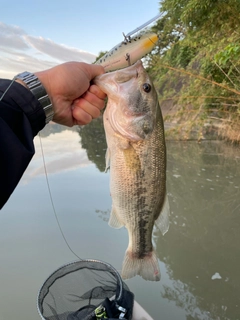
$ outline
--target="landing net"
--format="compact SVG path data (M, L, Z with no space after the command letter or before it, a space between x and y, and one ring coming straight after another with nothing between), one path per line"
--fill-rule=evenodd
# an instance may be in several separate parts
M122 280L119 274L111 265L101 261L95 260L80 260L65 265L61 267L49 276L40 289L37 300L38 311L42 319L47 320L86 320L109 319L132 319L133 302L134 298L128 287Z

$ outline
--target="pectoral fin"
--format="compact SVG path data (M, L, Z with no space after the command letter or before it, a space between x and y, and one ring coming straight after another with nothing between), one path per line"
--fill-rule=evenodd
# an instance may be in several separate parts
M155 221L155 225L156 225L159 230L160 228L160 230L163 235L168 231L169 227L169 218L170 210L169 203L168 199L167 194L166 194L163 206L161 212L159 216Z
M118 229L124 226L125 225L121 222L119 220L116 214L115 209L112 205L112 208L109 221L108 223L109 225L110 226L114 228Z
M110 150L111 149L107 148L105 158L106 165L105 170L105 174L107 172L110 167Z

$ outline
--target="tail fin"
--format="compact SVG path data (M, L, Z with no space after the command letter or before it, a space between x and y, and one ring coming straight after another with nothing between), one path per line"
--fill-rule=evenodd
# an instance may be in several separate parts
M126 251L123 263L122 272L122 278L124 279L128 279L133 277L136 275L140 275L143 279L153 281L159 281L161 276L158 261L156 255L154 251L151 252L146 256L142 259L136 258L130 251Z

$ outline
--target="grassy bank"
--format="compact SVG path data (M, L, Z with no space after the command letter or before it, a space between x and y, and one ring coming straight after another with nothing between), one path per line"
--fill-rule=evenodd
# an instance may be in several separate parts
M207 111L203 108L195 108L190 104L183 106L174 103L174 99L161 100L160 103L163 115L166 134L166 139L173 140L195 140L199 141L204 140L224 140L236 144L240 144L240 117L232 113L222 112L216 112L216 110L209 110Z
M168 128L168 134L172 134L181 139L205 139L211 136L217 139L224 139L236 143L240 143L240 21L240 0L213 0L161 0L160 5L160 10L164 14L156 23L152 30L158 34L159 40L158 46L147 59L148 71L154 80L165 119L165 123Z

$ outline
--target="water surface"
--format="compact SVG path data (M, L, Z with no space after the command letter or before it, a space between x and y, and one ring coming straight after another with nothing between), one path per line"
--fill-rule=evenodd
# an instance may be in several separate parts
M171 211L169 232L163 237L158 230L154 231L154 240L162 274L161 282L147 282L138 276L126 282L135 295L136 300L157 320L224 319L240 319L240 154L239 148L220 142L185 142L167 141L168 161L167 184ZM65 236L73 251L82 258L93 258L106 261L120 271L128 240L126 229L115 230L109 227L107 223L111 206L111 200L109 192L109 174L104 173L104 157L106 146L102 125L100 120L79 130L70 130L58 125L49 125L41 134L43 147L51 192L57 215ZM58 227L53 211L47 186L39 137L35 138L36 154L11 198L0 213L0 319L36 320L40 319L36 307L36 298L39 289L49 274L62 265L76 259L65 243Z

